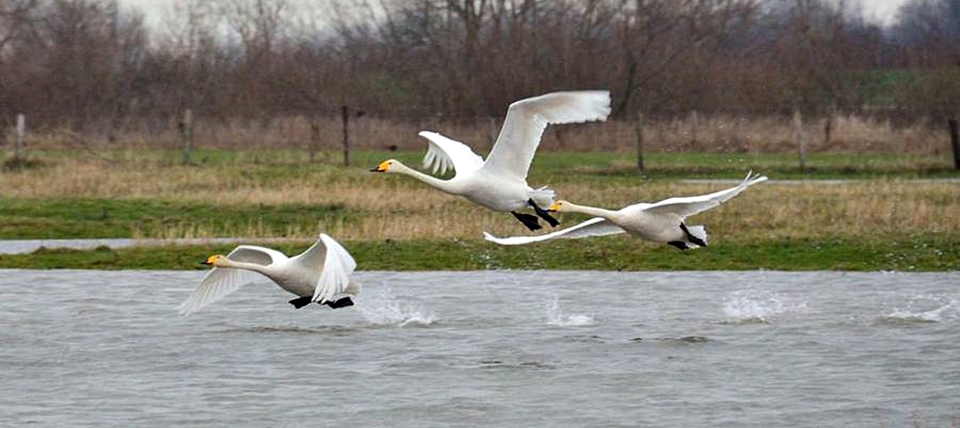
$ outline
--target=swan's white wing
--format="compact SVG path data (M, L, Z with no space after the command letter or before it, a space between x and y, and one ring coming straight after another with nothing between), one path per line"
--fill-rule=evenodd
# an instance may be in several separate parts
M307 268L321 270L312 301L322 304L345 291L350 283L349 275L356 269L356 263L352 256L337 241L325 234L321 234L317 242L301 255L296 257L296 262Z
M621 233L625 233L625 230L601 217L597 217L585 221L577 225L551 233L535 236L521 236L502 238L498 238L486 232L483 233L486 240L502 245L520 245L544 241L554 239L575 239L596 236L601 236Z
M609 91L573 91L551 93L514 102L508 109L502 128L494 146L483 167L489 173L512 178L525 180L531 163L544 131L548 124L576 123L590 121L605 120L611 111Z
M663 214L674 214L684 217L696 214L705 210L713 208L734 197L751 185L767 180L767 176L753 176L751 171L741 183L734 187L705 195L690 197L681 197L671 198L652 204L645 209L649 212Z
M483 159L472 151L469 147L462 143L448 138L438 133L426 131L422 131L418 134L429 141L428 149L423 161L424 168L432 168L432 172L442 174L453 167L458 175L475 171L483 165Z
M242 269L223 267L214 267L204 277L193 292L179 307L181 315L186 316L209 304L214 302L235 291L242 286L265 278L258 273ZM226 256L230 260L269 265L286 258L282 253L268 248L246 245L242 245L237 247Z

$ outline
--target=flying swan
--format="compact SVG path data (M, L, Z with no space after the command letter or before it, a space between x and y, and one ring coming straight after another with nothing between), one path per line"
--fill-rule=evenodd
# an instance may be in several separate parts
M452 167L456 175L448 180L443 180L407 167L395 159L385 160L370 171L405 174L449 194L461 196L477 204L498 212L510 212L531 231L541 229L537 216L554 226L560 223L544 209L554 201L554 191L546 187L534 189L527 184L526 177L543 132L548 124L563 124L605 120L611 111L609 91L573 91L551 93L514 102L509 107L499 135L486 161L464 144L434 132L423 131L418 134L430 142L423 163L425 168L432 167L433 173L443 173ZM534 209L536 216L516 211L529 206Z
M354 259L339 243L326 234L321 234L316 243L299 255L289 258L279 251L253 245L239 245L226 256L212 255L203 263L214 266L187 299L179 306L180 314L186 316L248 284L260 280L260 274L267 277L286 291L299 297L289 301L297 309L314 302L336 308L352 306L353 302L348 295L357 296L361 287L349 278L356 267Z
M484 231L485 239L502 245L520 245L560 238L571 239L626 233L655 242L666 243L682 250L707 246L707 235L704 226L687 226L683 220L687 217L718 206L737 195L751 185L767 180L766 176L753 176L751 171L739 185L728 189L701 196L669 198L652 204L642 203L628 206L616 211L578 205L565 201L557 201L549 207L550 212L574 212L597 216L577 225L551 233L537 236L498 238Z

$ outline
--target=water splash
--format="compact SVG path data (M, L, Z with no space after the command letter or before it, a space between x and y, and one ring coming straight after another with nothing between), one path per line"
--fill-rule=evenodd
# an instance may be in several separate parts
M584 314L576 314L564 315L560 307L558 295L553 295L551 300L546 305L547 325L566 327L571 326L587 326L596 324L596 320L591 316Z
M952 299L942 296L921 295L910 298L905 308L899 308L895 307L892 312L882 317L880 320L895 323L937 323L942 321L946 314L953 312L953 316L956 316L957 300Z
M723 311L727 318L723 323L740 324L764 324L769 323L771 319L786 313L791 312L805 308L805 303L790 303L776 293L753 290L742 290L732 293L724 302Z
M390 325L402 327L410 325L425 326L432 324L435 320L435 315L421 308L399 302L389 288L383 288L379 294L363 296L356 308L366 321L374 325Z

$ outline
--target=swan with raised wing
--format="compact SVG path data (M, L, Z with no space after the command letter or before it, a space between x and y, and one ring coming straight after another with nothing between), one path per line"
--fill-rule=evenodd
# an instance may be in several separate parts
M443 174L452 166L456 175L447 181L415 170L394 159L385 160L370 171L405 174L449 194L461 196L477 204L498 212L510 212L531 231L541 229L538 216L554 226L560 223L545 210L554 202L555 191L546 187L532 188L527 184L527 173L547 124L563 124L605 120L611 111L609 91L572 91L551 93L514 102L509 107L498 137L486 161L464 144L434 132L424 131L418 134L430 141L423 165ZM532 208L537 216L517 211L528 207Z
M573 212L596 216L575 226L539 236L524 236L499 238L484 231L485 239L501 245L520 245L556 239L573 239L627 233L650 241L664 243L685 250L707 246L707 236L705 228L699 225L687 226L684 221L687 217L718 206L739 194L751 185L767 180L766 176L754 176L749 172L745 179L735 187L701 196L669 198L655 203L641 203L625 207L619 210L610 210L574 204L567 201L557 201L550 206L549 212Z
M180 306L180 315L187 315L230 294L244 285L255 282L264 275L284 290L299 297L289 301L297 309L315 302L335 309L354 305L350 297L359 295L360 285L349 278L357 266L353 258L338 242L326 234L320 234L318 240L303 253L289 258L281 252L268 248L250 245L239 245L227 255L212 255L203 263L213 266L189 297Z

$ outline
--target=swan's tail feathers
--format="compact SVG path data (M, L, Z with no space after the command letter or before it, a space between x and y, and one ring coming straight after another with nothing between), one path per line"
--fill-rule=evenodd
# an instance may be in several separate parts
M701 225L697 225L693 226L688 226L687 228L691 237L695 239L689 239L687 243L691 244L691 248L698 248L702 246L706 246L707 240L707 233L705 227Z
M530 192L530 199L532 199L536 205L543 209L548 208L555 200L555 196L556 194L554 190L545 186L535 189Z

